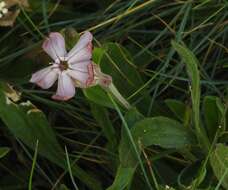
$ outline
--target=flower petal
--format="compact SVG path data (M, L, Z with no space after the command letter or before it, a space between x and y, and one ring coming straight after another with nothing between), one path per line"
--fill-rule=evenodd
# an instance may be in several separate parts
M39 86L44 89L48 89L49 88L53 85L56 80L58 75L57 73L57 69L53 69L53 67L51 66L48 67L43 69L33 74L31 80L30 78L30 82L35 83Z
M83 61L87 61L91 59L92 57L92 41L93 37L91 33L89 32L85 32L81 37L78 42L72 50L68 53L67 58L68 62L72 64L73 64L77 62Z
M86 47L82 49L78 52L70 57L68 56L67 55L68 63L73 64L80 62L87 61L91 60L92 56L92 52L91 47L90 49L91 44L87 44L89 45L87 46Z
M49 38L46 39L43 44L42 47L44 50L54 61L59 60L60 56L61 57L67 56L66 55L65 40L61 34L57 32L52 32L54 33L50 33Z
M51 97L56 100L60 100L64 101L68 100L74 96L75 94L75 88L74 84L72 80L66 73L67 72L62 72L59 74L58 81L58 86L56 94Z
M88 71L84 71L72 70L68 70L67 73L69 76L76 80L80 83L82 83L82 85L86 85L86 82L89 77Z
M82 84L78 86L80 87L87 87L90 82L88 81L92 81L94 77L93 67L92 65L92 61L88 60L90 61L84 61L73 64L72 64L69 66L69 70L67 71L68 75L72 77L72 78L76 80L77 84Z
M85 60L87 61L82 61L71 64L69 64L69 68L74 70L87 71L88 69L88 65L92 64L92 61L90 60Z
M91 43L93 38L92 34L88 31L86 31L80 38L77 43L68 54L69 58L70 57L75 54L77 53L82 49L88 46L88 44L90 44Z

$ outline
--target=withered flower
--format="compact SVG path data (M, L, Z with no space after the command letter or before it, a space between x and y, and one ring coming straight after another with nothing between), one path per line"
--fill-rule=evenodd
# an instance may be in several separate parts
M14 23L16 19L20 12L20 7L28 8L29 6L28 1L26 0L0 0L0 26L6 27L9 26L13 26Z

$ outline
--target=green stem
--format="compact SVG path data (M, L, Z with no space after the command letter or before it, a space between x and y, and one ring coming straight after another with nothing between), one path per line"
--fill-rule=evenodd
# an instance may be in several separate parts
M108 87L108 91L111 92L111 93L124 107L129 110L131 107L131 106L127 100L122 96L118 90L114 85L112 82Z
M31 190L32 190L32 181L35 168L37 158L38 152L38 145L39 141L37 140L35 148L35 151L33 159L32 166L30 174L29 181L28 189Z

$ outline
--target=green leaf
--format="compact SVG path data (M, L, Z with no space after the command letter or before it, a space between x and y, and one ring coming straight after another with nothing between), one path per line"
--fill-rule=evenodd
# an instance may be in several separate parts
M181 149L194 144L195 143L195 139L193 135L187 128L183 127L180 123L175 120L164 117L156 117L152 118L146 118L139 121L132 127L131 132L136 145L138 145L138 151L142 150L140 146L147 147L152 145L156 145L160 146L164 148L170 148ZM133 167L137 166L138 162L133 149L130 145L128 141L124 140L120 146L120 153L119 153L121 164L125 167Z
M174 148L179 149L184 148L187 146L193 145L195 143L195 139L192 133L188 129L183 127L180 123L175 120L164 117L145 118L135 109L131 109L125 116L126 121L130 129L131 133L136 145L138 145L138 152L142 151L140 146L147 147L153 145L158 145L165 148ZM135 155L134 151L131 144L128 139L126 134L122 131L121 141L119 146L119 150L120 166L115 178L115 181L111 188L121 190L128 186L133 176L135 171L138 164L138 160ZM121 174L123 179L125 175L118 171L120 170L129 169L133 169L127 175L128 181L124 180L125 184L117 184L120 180L122 183ZM121 187L121 189L117 189Z
M204 98L203 105L203 109L205 121L206 126L208 135L211 141L213 141L214 137L219 126L220 125L221 115L216 102L218 98L213 96L207 96Z
M116 43L109 43L104 46L105 51L105 55L102 58L100 65L103 72L108 74L112 76L113 80L113 81L115 85L122 95L128 96L135 92L135 90L139 87L143 85L143 82L133 63L132 62L131 56L129 54L126 49L125 49L120 45Z
M123 97L126 98L137 92L129 101L129 102L133 102L139 99L140 97L140 101L137 101L137 105L135 105L142 113L146 114L148 110L148 106L150 103L150 97L144 94L145 90L138 91L144 84L144 83L139 72L137 67L133 62L132 57L128 51L123 47L119 44L115 43L108 43L103 46L103 48L105 51L104 55L100 62L100 66L103 73L109 74L112 78L115 86ZM141 97L144 96L144 98Z
M211 155L210 160L211 166L214 172L214 173L218 180L219 181L221 182L223 187L226 189L228 189L228 154L228 148L227 146L222 144L218 144L215 149Z
M122 126L121 137L121 141L119 147L119 156L121 164L124 167L135 167L137 164L138 162L136 157L131 155L135 155L132 145L130 141L126 132ZM125 118L126 121L130 130L134 127L135 123L136 123L144 119L144 116L140 113L136 110L138 109L133 108L126 113Z
M91 87L83 90L85 96L91 101L99 105L110 108L113 108L113 105L108 96L105 90L103 89L99 86L93 86L95 87Z
M132 145L125 130L122 127L121 136L121 141L119 147L119 153L120 165L117 171L114 182L108 189L109 190L121 190L126 188L130 183L132 179L138 162L137 162L135 157L134 156L132 157L131 155L135 155ZM144 118L145 117L134 108L130 109L125 115L125 119L129 128L131 129L134 125L137 122Z
M145 146L158 145L164 148L174 148L179 149L194 144L194 138L188 129L183 127L180 123L175 120L165 117L155 117L153 118L147 118L136 123L132 130L131 131L136 143L140 141Z
M199 63L197 59L193 53L190 50L174 41L172 41L172 45L181 57L185 63L187 68L187 72L191 80L192 88L192 100L194 104L194 105L199 107L200 95L200 76L198 68Z
M108 147L111 147L111 150L116 150L117 146L117 144L116 133L111 121L110 121L108 113L106 108L105 108L93 103L91 103L91 110L94 117L98 123L102 128L104 134L108 141L109 142Z
M134 127L135 123L142 120L143 118L144 120L144 116L135 108L130 109L128 112L127 111L124 117L128 125L128 126L130 129Z
M179 120L184 121L185 115L187 109L185 104L183 102L176 100L172 99L168 99L166 100L165 101L165 102L169 108L175 115Z
M197 59L193 53L186 47L181 45L178 43L174 41L172 41L172 45L174 48L178 53L183 60L186 65L187 70L186 68L188 74L191 81L191 89L190 87L191 92L191 96L193 108L194 123L198 140L208 151L209 148L209 144L208 139L204 130L205 129L200 126L200 80L200 74L198 68L199 63Z
M5 124L11 132L31 149L35 149L36 141L39 140L39 154L48 159L59 166L67 170L67 167L65 159L64 152L61 147L57 140L54 132L50 126L44 114L39 110L30 102L23 102L19 104L15 103L9 97L13 98L12 94L17 94L11 89L7 90L7 85L0 83L0 117ZM76 165L72 168L73 174L86 184L89 187L94 190L100 190L100 184L93 178L89 176L86 172Z
M92 58L93 62L99 65L104 55L105 51L103 48L94 48L93 53L93 57Z
M134 174L135 170L135 168L126 168L120 165L117 172L115 179L113 183L107 190L121 190L126 188L130 183Z
M0 159L4 157L9 153L10 149L11 148L5 147L0 147Z
M199 65L198 61L195 56L190 50L174 41L172 41L172 45L174 48L178 53L186 64L187 70L188 75L191 80L191 91L193 107L195 113L195 117L199 118L199 114L200 98L200 75L198 69L198 65Z

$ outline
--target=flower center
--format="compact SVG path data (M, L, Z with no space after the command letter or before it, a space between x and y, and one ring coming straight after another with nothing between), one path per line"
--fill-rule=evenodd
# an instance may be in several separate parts
M61 61L59 65L59 69L62 71L67 70L69 67L68 63L66 62L68 61Z

